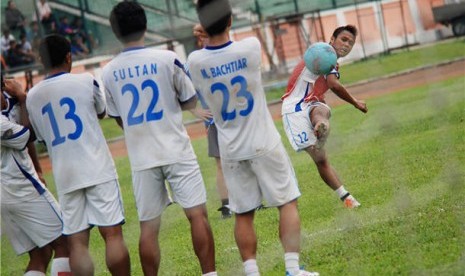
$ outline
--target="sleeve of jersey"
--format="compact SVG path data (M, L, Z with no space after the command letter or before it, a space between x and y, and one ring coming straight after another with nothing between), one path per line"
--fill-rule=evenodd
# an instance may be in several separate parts
M336 75L337 79L340 79L340 74L338 70L338 66L337 66L331 70L326 76L325 74L325 78L326 80L327 76L332 74Z
M94 78L93 80L93 95L95 103L95 107L97 114L101 114L105 112L106 105L105 102L105 97L103 92L102 92L98 83Z
M174 61L174 85L176 90L178 94L178 98L180 102L185 102L187 101L196 95L196 92L191 80L183 64L176 58Z
M2 115L1 124L1 146L7 147L19 150L23 150L26 146L29 139L30 135L29 129L21 125L12 122L3 116Z
M106 103L106 107L108 116L113 117L120 117L120 115L118 111L117 110L116 105L114 99L111 94L111 92L107 89L105 88Z

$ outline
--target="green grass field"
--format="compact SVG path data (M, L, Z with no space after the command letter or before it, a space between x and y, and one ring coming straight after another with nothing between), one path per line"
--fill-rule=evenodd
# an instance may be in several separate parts
M363 205L356 210L346 210L331 190L323 183L309 157L304 153L294 153L285 139L280 120L276 123L294 165L302 193L299 203L302 226L302 245L301 264L324 275L463 275L465 269L465 83L464 76L369 100L369 113L365 115L348 105L339 106L333 109L332 132L327 146L331 161L348 188ZM242 266L233 235L233 219L221 220L217 211L219 200L216 192L214 161L206 156L206 138L193 141L207 188L209 217L216 243L217 271L222 275L242 275ZM180 207L174 204L164 212L161 236L162 259L160 275L200 275L200 270L191 245L188 224ZM256 219L258 241L258 261L262 275L284 276L283 251L278 240L277 225L278 216L275 208L257 212ZM137 249L139 229L132 191L129 165L127 157L116 160L125 205L127 222L124 228L125 239L130 251L133 275L142 275ZM2 237L1 275L22 275L28 256L16 257L6 239ZM104 263L104 247L97 230L92 230L91 246L97 275L109 275ZM48 173L47 180L53 191L52 177Z

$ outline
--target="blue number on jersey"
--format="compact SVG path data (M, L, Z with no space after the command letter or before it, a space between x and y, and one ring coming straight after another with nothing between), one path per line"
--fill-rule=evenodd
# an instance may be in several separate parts
M240 115L244 117L251 113L254 105L254 101L253 96L251 92L247 90L247 80L243 76L239 75L231 79L231 85L240 84L239 92L237 93L237 97L244 97L247 101L247 107L239 112ZM223 101L221 111L222 118L224 121L233 120L236 118L236 109L231 110L233 111L228 112L227 108L228 108L230 96L229 91L226 85L220 82L212 84L211 89L211 93L213 94L218 90L222 92L223 96Z
M75 127L75 131L67 135L67 139L76 140L81 136L83 129L83 125L81 119L77 116L76 111L76 106L74 101L70 97L65 97L60 100L60 106L68 105L68 111L65 115L65 119L74 121ZM42 109L42 113L44 116L47 112L51 125L54 137L52 141L52 147L63 143L67 140L65 136L61 136L59 128L51 103L47 103Z
M159 90L157 84L153 80L149 79L144 81L141 85L141 89L143 92L146 88L150 88L152 91L152 98L147 109L146 116L146 121L154 121L162 119L163 115L163 110L156 112L154 110L159 98ZM132 84L125 84L122 88L122 92L123 96L126 92L130 92L133 96L133 100L128 114L127 121L128 126L135 125L143 123L144 119L144 115L143 113L139 115L135 116L135 113L138 107L139 103L139 92L136 86Z
M300 143L303 143L309 141L308 136L307 138L307 133L305 132L300 133L302 134L297 134L300 139Z

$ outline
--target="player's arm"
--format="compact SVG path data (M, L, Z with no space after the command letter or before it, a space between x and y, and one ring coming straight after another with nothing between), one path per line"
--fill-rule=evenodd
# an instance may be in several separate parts
M329 89L331 89L338 97L351 104L356 108L365 113L368 111L367 107L365 102L357 99L352 96L347 90L339 81L336 74L329 74L326 79Z
M194 116L202 120L207 122L211 122L213 117L213 116L208 108L207 104L206 104L205 100L199 92L197 90L197 94L198 100L201 104L201 107L196 106L195 108L189 110Z
M197 96L195 95L186 101L182 102L180 102L181 109L184 110L192 110L196 108L197 104Z
M46 185L46 182L44 176L43 178L43 173L38 157L34 142L31 141L27 143L28 153L33 163L35 169L40 180L41 180L44 185Z
M93 83L93 88L94 102L95 100L94 106L97 113L97 115L98 119L102 119L105 118L106 114L106 104L104 94L101 90L99 85L98 83L94 78Z
M26 107L26 103L27 93L23 89L21 85L16 81L12 79L4 79L4 90L10 95L18 100L19 108L19 124L29 129L30 134L29 141L34 141L36 138L35 134L32 128L30 123L29 118Z

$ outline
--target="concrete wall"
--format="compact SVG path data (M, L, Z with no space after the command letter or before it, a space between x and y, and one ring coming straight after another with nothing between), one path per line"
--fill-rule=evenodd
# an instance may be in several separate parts
M269 52L273 59L273 63L280 67L285 67L288 72L298 61L302 56L309 43L320 41L329 41L334 29L339 26L349 24L355 25L359 30L357 41L352 52L341 62L356 60L369 56L412 45L433 42L452 35L450 28L434 22L432 11L432 7L442 5L448 0L383 0L385 1L372 2L321 12L318 19L315 14L305 14L300 24L290 23L283 19L276 22L266 22L261 25L262 33L268 34L261 41L268 46ZM251 27L233 30L233 38L237 39L254 34ZM269 59L263 59L264 70L271 70ZM275 32L277 23L279 31ZM302 35L302 31L306 32L306 36Z

